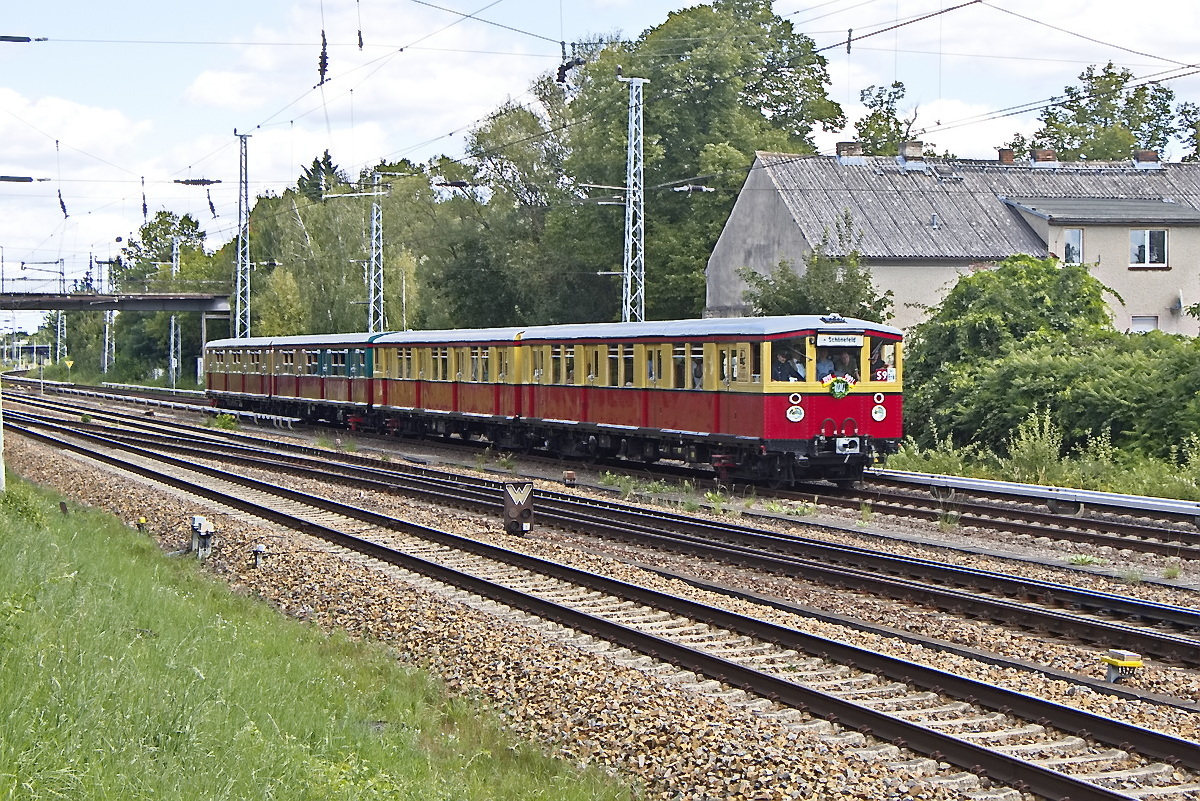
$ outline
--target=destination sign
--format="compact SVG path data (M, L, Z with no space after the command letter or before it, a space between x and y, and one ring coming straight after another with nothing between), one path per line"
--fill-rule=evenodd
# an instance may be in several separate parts
M827 333L818 333L817 338L817 345L823 347L861 347L863 340L863 334Z

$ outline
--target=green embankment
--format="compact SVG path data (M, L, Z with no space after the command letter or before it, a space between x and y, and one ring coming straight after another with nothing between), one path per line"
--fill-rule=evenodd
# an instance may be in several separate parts
M237 596L190 561L164 556L152 541L103 513L73 509L64 518L55 499L9 476L8 492L0 497L0 777L0 799L312 799L320 801L339 799L629 799L631 791L597 772L582 772L511 740L466 701L445 698L434 680L397 664L382 647L350 641L284 617L257 599Z

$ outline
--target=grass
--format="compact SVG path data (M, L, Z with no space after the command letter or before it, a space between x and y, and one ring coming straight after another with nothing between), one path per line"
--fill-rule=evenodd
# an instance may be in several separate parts
M1034 411L1008 440L1007 454L995 454L975 444L955 445L949 438L937 439L932 447L922 447L911 439L905 440L897 454L889 456L885 467L897 470L1042 484L1096 491L1200 501L1200 436L1194 434L1185 437L1170 449L1170 459L1156 459L1115 448L1107 431L1074 448L1065 448L1062 434L1044 411Z
M52 498L10 479L0 509L0 707L0 799L314 799L630 799L630 790L594 771L580 771L510 739L478 709L463 700L444 697L438 684L422 673L402 667L383 647L353 641L283 617L255 598L237 596L190 560L166 558L152 541L103 513L73 509L63 517Z
M713 514L721 515L725 513L726 509L725 505L728 499L722 492L716 491L706 491L703 495Z
M221 413L214 416L207 421L207 426L224 430L238 430L240 427L238 420L234 415Z
M1106 564L1105 560L1096 556L1085 554L1078 554L1070 556L1068 560L1069 564L1084 566Z

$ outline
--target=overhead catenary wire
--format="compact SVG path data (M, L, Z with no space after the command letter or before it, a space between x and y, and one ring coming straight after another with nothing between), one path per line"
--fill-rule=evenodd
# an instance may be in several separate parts
M997 110L997 112L992 112L992 114L997 116L984 117L980 119L994 119L998 116L1011 116L1016 114L1020 114L1030 110L1036 110L1042 106L1036 105L1039 101L1034 101L1034 104L1027 105L1024 109L1016 108L1013 109L1009 112L1005 112L1001 114L1001 110ZM144 193L144 188L143 191L143 213L145 218L148 213L146 207ZM471 123L456 129L456 133L460 131L465 130L470 127L474 123ZM866 38L867 33L863 35L854 37L854 41L856 42L863 38ZM410 152L420 146L415 144L411 149L406 150L406 152ZM505 145L499 145L492 151L494 152L499 150ZM948 126L941 126L938 130L944 130L952 126L946 125ZM548 41L557 41L559 40L554 40L549 37L541 37ZM829 4L820 4L820 5L815 7L816 9ZM814 9L805 9L804 13L810 12ZM996 8L990 4L985 3L983 4L993 8ZM802 12L792 12L792 15L797 15ZM962 122L957 125L970 124L967 122ZM1132 52L1134 53L1139 52L1134 50L1128 50L1128 52ZM468 156L464 156L460 161L469 158ZM388 57L396 55L395 53L391 53ZM1164 78L1163 80L1170 80L1174 78ZM526 137L523 141L534 137ZM511 146L517 143L507 143ZM437 141L436 137L435 139L428 141ZM433 5L431 4L425 3L424 5ZM839 46L836 43L833 47ZM687 179L680 179L685 181L689 179ZM866 5L865 3L858 5ZM222 44L228 44L226 43L219 43ZM1177 77L1183 77L1181 76L1174 76ZM496 5L494 3L490 5ZM971 5L969 4L963 4L966 5ZM456 13L461 13L459 12L453 12ZM466 20L465 16L463 19ZM857 5L853 7L858 7ZM214 152L219 152L218 150ZM477 14L480 12L476 12ZM563 126L564 128L567 126ZM1003 10L1004 9L998 9ZM1050 99L1053 100L1053 98Z

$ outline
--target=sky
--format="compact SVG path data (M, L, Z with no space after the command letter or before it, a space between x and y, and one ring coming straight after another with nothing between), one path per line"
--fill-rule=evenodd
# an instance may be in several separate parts
M0 34L46 41L0 42L0 176L32 177L32 183L0 182L0 258L4 291L54 291L62 274L68 283L86 274L91 260L109 260L159 210L190 214L202 225L212 250L237 236L239 136L246 134L249 197L293 187L302 168L328 148L335 163L351 175L384 159L464 156L464 135L506 100L525 101L531 81L561 64L563 45L614 32L631 39L696 2L653 0L207 0L202 5L140 0L43 0L39 3L2 2ZM774 11L811 37L829 61L829 95L846 109L848 129L817 136L820 153L832 154L836 142L853 139L861 89L904 82L903 115L915 112L919 138L961 158L989 158L1016 133L1030 134L1038 127L1036 106L1075 84L1086 67L1111 62L1141 78L1164 80L1179 101L1200 102L1200 74L1193 74L1200 5L1191 0L1055 0L775 0ZM35 327L41 315L0 313L0 331ZM328 43L328 79L318 86L322 31ZM189 178L221 181L208 188L175 183Z

